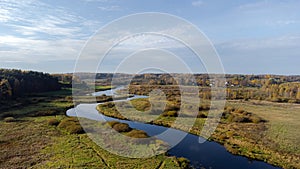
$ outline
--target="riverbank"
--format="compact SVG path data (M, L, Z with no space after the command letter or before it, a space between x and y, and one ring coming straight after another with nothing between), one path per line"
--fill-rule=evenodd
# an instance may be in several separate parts
M177 158L164 155L164 154L141 160L122 157L112 154L101 148L92 141L86 134L81 132L76 127L71 130L68 128L64 128L58 123L69 121L67 122L76 123L76 119L70 118L65 115L66 110L74 106L72 101L70 89L34 95L22 98L21 103L15 102L10 103L6 102L7 105L11 105L11 107L6 106L1 112L0 129L0 168L90 168L144 168L148 169L157 168L185 168L181 165L184 160Z
M227 102L227 109L234 109L234 112L240 113L245 115L252 114L246 121L244 116L233 116L230 114L226 118L224 117L214 133L209 139L217 142L225 146L226 149L233 154L245 156L252 159L259 160L278 166L285 168L300 168L299 162L300 158L297 140L290 141L294 139L289 138L289 142L280 144L272 136L277 131L273 131L273 127L279 124L284 125L277 120L274 120L274 116L279 118L281 114L286 114L286 117L291 117L295 115L285 107L285 111L290 113L284 113L284 111L273 105L265 108L270 113L263 113L265 112L245 105L253 103L243 102L243 104L235 102ZM144 122L148 119L156 119L150 122L150 123L167 127L171 127L197 135L200 135L200 133L206 118L207 112L203 106L203 111L200 112L193 127L189 130L184 124L178 125L174 125L173 123L176 118L176 114L172 109L165 112L160 117L150 112L150 105L147 99L139 99L131 101L135 108L145 113L136 115L137 112L133 110L127 112L127 114L120 114L115 108L113 103L108 103L98 106L97 110L107 116L108 116L120 119L125 119ZM282 133L279 137L284 138L288 138L287 134ZM285 131L289 130L296 133L293 128L285 128ZM188 124L194 119L185 118ZM286 126L295 121L294 120L286 124L285 125ZM170 102L169 105L173 105L176 103ZM122 105L122 102L117 104Z

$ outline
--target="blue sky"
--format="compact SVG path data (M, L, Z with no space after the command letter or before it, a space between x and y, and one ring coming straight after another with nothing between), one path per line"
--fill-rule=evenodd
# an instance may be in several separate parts
M282 0L248 1L244 0L228 1L204 0L181 1L177 0L65 0L0 0L0 67L7 68L27 69L50 72L73 72L75 61L88 39L101 27L120 17L135 13L148 12L163 12L182 17L198 27L213 43L223 63L226 73L267 74L300 74L299 64L300 60L300 1L294 0ZM108 61L106 71L111 71Z

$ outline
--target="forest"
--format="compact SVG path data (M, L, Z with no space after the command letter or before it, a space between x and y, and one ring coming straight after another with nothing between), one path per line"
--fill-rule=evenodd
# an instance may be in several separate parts
M52 91L59 90L61 87L60 83L59 83L57 78L54 77L47 73L38 72L32 71L27 71L11 69L0 69L0 100L12 99L25 94L32 93L36 93Z

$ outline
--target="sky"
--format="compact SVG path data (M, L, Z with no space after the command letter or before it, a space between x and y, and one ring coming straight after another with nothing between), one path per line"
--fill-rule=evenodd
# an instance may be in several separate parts
M243 0L230 1L202 0L117 0L0 0L0 68L10 68L41 71L55 73L73 72L76 68L76 63L90 38L94 36L99 30L118 18L138 13L151 12L167 13L182 18L197 27L209 40L215 48L226 73L245 74L282 74L291 75L300 74L299 64L300 60L300 0L253 0L249 1ZM177 43L167 38L145 35L140 35L143 37L132 38L116 47L118 52L112 52L111 56L107 56L106 62L96 71L105 72L116 72L116 65L122 61L122 56L130 54L122 51L130 49L134 51L137 47L140 43L144 47L153 48L157 46L162 46L175 54L179 54L181 60L188 63L189 68L205 72L205 67L196 61L189 52L179 48ZM149 51L147 55L142 49L140 57L147 62L153 61L153 63L164 62L174 68L178 62L173 59L165 59L171 56L167 51ZM126 61L128 69L137 64L145 64L136 59L131 59L130 63ZM177 29L187 29L182 26ZM107 41L112 40L107 35ZM136 52L134 57L138 58ZM135 23L131 23L134 28Z

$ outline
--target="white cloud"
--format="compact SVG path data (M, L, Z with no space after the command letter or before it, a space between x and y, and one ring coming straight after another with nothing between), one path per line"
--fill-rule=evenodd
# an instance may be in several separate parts
M60 36L66 38L77 38L84 35L82 32L88 32L93 25L91 24L100 24L95 22L91 22L84 18L76 15L70 12L66 9L58 6L53 6L44 3L37 0L26 1L18 0L2 0L0 3L0 25L1 21L6 26L12 27L12 30L16 30L16 33L20 33L22 35L34 35L38 36L39 33L47 34L51 36ZM89 36L89 34L84 36Z
M63 60L70 59L74 60L78 55L85 42L84 40L65 39L51 40L40 40L29 38L22 38L14 36L0 36L0 46L5 45L6 50L0 50L1 61L20 62L35 62L51 60ZM14 50L8 50L12 48Z
M283 36L274 38L248 39L239 40L231 41L219 44L216 44L216 48L222 60L226 70L229 73L243 73L260 74L264 73L281 74L299 74L299 65L298 67L300 52L299 48L300 40L300 36L298 35L288 36Z
M270 26L287 26L300 23L298 20L288 19L282 20L284 19L279 19L281 20L270 21L266 21L266 24Z
M111 0L84 0L82 1L89 2L107 2Z
M0 20L1 22L22 21L26 21L26 18L31 14L33 9L38 9L45 6L45 4L38 2L40 1L32 0L27 0L29 1L23 0L1 0L0 3Z
M116 5L112 5L114 6L100 6L97 8L103 11L120 11L121 9L121 7Z
M203 5L203 1L201 0L197 0L199 1L193 1L192 4L193 6L198 7Z
M219 44L217 45L222 49L228 49L244 51L254 51L262 49L266 49L272 51L271 49L275 50L290 49L292 48L297 49L299 48L300 40L300 36L283 36L274 38L256 39L248 39L231 41Z
M158 48L156 47L163 48L169 48L182 47L182 45L180 45L174 40L162 35L146 34L141 34L137 36L132 36L119 44L118 48L131 50L133 49L152 48Z
M246 13L255 13L259 12L268 13L268 12L276 14L275 11L278 11L278 13L282 13L282 11L286 11L288 12L298 10L298 5L299 7L300 3L299 1L278 1L262 0L264 1L248 2L237 7L237 10Z

